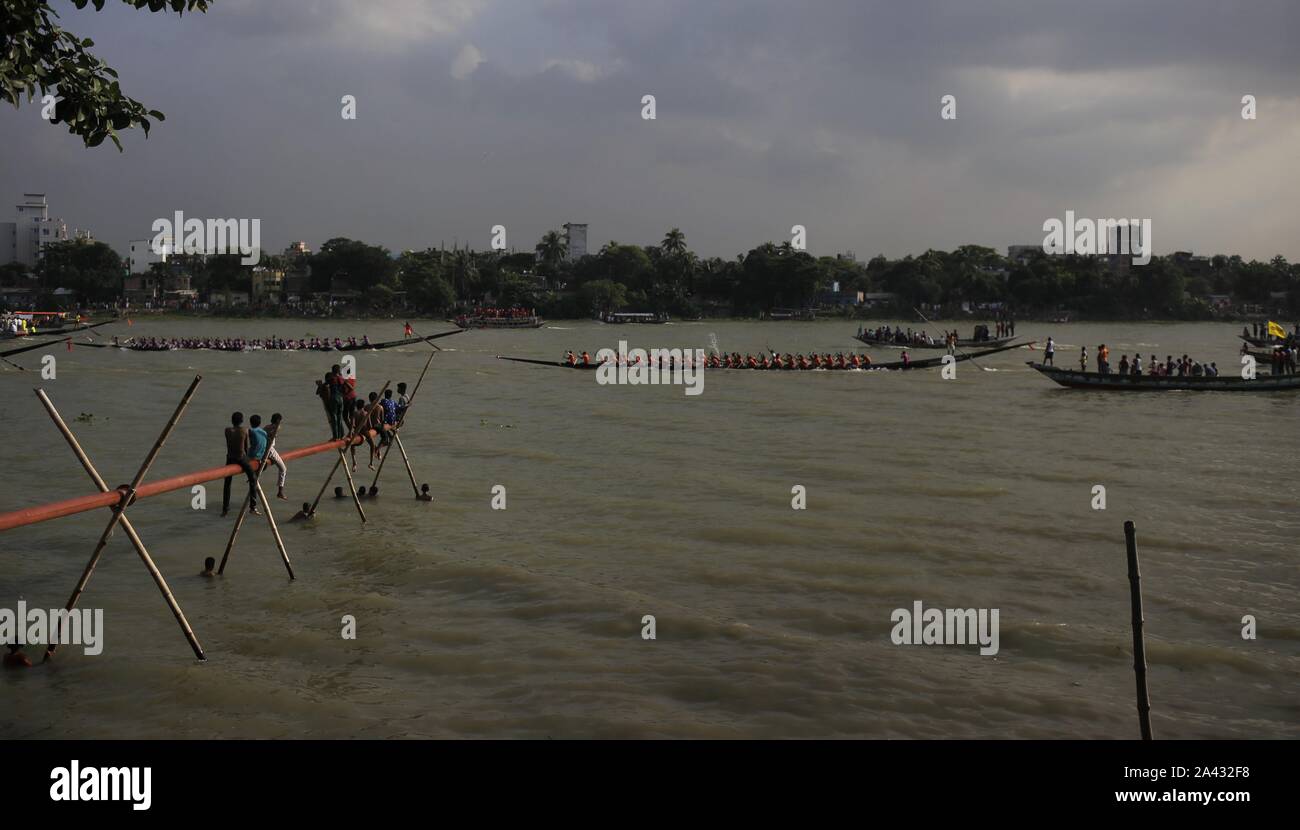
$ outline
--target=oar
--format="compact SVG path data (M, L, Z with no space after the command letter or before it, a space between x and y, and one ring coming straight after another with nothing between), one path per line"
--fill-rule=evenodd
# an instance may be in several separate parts
M18 348L0 352L0 360L25 372L25 368L7 359L7 357L13 355L53 345L61 341L57 339L55 340L49 340L34 344ZM70 341L71 338L61 338L65 342Z
M969 355L960 348L954 339L953 348L962 353L965 357L973 362L975 359L973 355ZM914 307L914 311L931 326L936 325L926 317L919 309ZM994 371L982 366L983 365L975 364L983 371Z

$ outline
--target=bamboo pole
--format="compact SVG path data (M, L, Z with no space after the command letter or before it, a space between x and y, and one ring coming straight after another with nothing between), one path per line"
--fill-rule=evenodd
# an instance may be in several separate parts
M0 514L0 532L68 516L114 506L120 501L120 492L113 490L49 503ZM221 480L226 477L241 474L241 468L234 464L223 465L162 479L157 479L144 483L136 490L135 501L182 489L188 489L194 485ZM335 450L346 443L346 439L334 439L279 453L285 462Z
M287 551L270 507L266 500L266 496L258 480L256 483L259 495L263 501L263 504L267 505L266 514L270 528L283 562L287 570L290 579L294 581L295 577Z
M1146 677L1147 667L1145 652L1143 627L1144 623L1143 615L1139 565L1135 537L1135 527L1133 521L1126 521L1124 525L1131 596L1134 667L1136 682L1137 705L1142 740L1153 740L1150 719L1150 703Z
M360 503L343 448L339 448L339 459L327 477L311 506L310 515L314 514L319 503L340 465L344 467L345 474L349 482L349 487L354 503L363 523L367 521L362 507ZM353 427L349 427L350 431L346 438L345 447L350 448L361 433ZM368 425L369 416L378 402L365 407L366 422ZM385 382L379 394L380 399L391 383L391 380Z
M114 508L115 518L121 523L125 532L154 581L195 654L198 660L205 660L204 652L184 614L166 582L130 521L119 508ZM103 493L111 492L68 426L43 390L37 389L35 393L91 479ZM98 558L98 550L87 565L66 606L66 610L72 610L94 571ZM52 642L47 648L45 659L50 660L58 644ZM201 377L197 375L186 396L191 396ZM174 417L178 419L181 406ZM156 446L161 447L161 440Z
M227 562L235 544L236 539L247 514L251 495L246 497L233 525L231 534L226 545L218 570L218 575L223 575Z
M363 509L360 503L360 499L354 479L352 475L349 463L345 455L344 451L340 450L340 462L347 480L349 492L363 524L367 523L367 518Z
M399 435L394 434L393 439L397 446L403 459L416 498L419 498L419 489L407 454L402 443Z
M407 402L407 407L394 427L393 434L394 443L396 443L397 436L404 423L434 356L437 352L431 352ZM387 458L393 449L391 444L381 456L380 463L371 486L376 486ZM414 475L410 471L410 464L403 449L402 453L408 469L414 486ZM419 494L417 486L416 491L417 498Z

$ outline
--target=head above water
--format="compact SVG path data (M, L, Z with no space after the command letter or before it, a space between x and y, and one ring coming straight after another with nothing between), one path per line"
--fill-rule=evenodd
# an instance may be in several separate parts
M331 366L331 372L336 375L341 374L341 367L338 363Z
M370 402L373 403L378 400L378 393L374 392L370 392L368 397Z
M211 571L215 566L215 559L212 557L207 557L204 561L204 566L205 570Z
M262 422L261 416L258 414L254 414L250 417L249 422L251 427L256 428L260 426Z
M243 422L244 417L242 412L237 411L231 414L231 421L232 425L237 427L241 425Z
M404 394L407 387L407 385L404 381L397 384L397 390L399 394Z
M384 389L384 399L391 399L393 396L393 390L389 389Z
M282 420L282 414L277 412L271 416L271 424L279 424Z
M336 498L343 498L343 490L342 486L336 486L334 489L334 494Z
M378 491L377 485L372 485L369 489L369 494L372 498L377 495Z

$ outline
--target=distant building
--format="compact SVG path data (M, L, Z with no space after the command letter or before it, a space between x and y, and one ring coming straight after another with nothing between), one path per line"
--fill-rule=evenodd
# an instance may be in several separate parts
M865 297L865 292L842 288L840 281L833 281L829 288L818 292L816 299L816 305L823 308L828 307L857 306L863 304Z
M1037 245L1013 245L1008 247L1007 259L1011 262L1017 265L1023 265L1030 261L1035 255L1043 253L1043 246L1039 244Z
M123 279L123 296L129 305L150 307L159 299L163 278L157 270L143 273L131 273Z
M127 260L127 269L129 274L142 274L150 271L153 264L158 263L165 263L174 252L174 247L172 239L169 235L164 235L161 241L162 253L156 253L152 248L153 239L139 240L133 240L129 242L129 252Z
M19 262L31 268L36 266L43 246L52 242L67 241L69 237L66 223L61 219L51 219L48 214L48 203L44 193L24 193L22 202L16 206L16 222L0 223L0 264Z
M285 282L285 270L263 266L257 266L252 269L251 289L253 301L261 301L265 300L278 302L283 291Z
M892 292L864 292L861 304L865 306L870 307L881 305L890 305L897 301L898 295Z
M299 241L287 247L284 254L287 261L281 287L283 301L293 304L306 302L311 294L311 268L309 258L312 252L305 242Z
M587 238L588 224L567 223L563 225L567 243L567 258L571 261L575 261L587 255Z
M1176 251L1171 254L1170 259L1182 268L1183 272L1188 276L1209 278L1213 271L1210 257L1204 256L1197 256L1189 251Z

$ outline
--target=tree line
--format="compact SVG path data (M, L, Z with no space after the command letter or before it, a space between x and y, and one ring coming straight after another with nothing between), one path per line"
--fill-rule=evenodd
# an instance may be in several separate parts
M970 245L895 259L878 256L865 263L841 256L815 256L788 243L763 243L732 259L699 256L690 250L681 229L672 228L656 246L608 242L596 253L570 261L562 232L550 231L528 252L426 249L393 255L387 248L347 238L329 239L312 255L264 254L257 266L242 265L238 255L175 257L168 265L153 265L156 276L183 271L201 296L252 291L253 267L307 275L307 291L319 295L348 290L347 303L363 310L406 309L435 315L480 305L531 307L550 317L572 318L619 310L658 312L685 319L706 316L760 316L778 308L801 309L847 302L841 313L852 314L857 292L873 297L872 315L905 314L920 306L954 316L963 309L1006 308L1021 316L1064 313L1092 319L1207 319L1214 316L1213 295L1231 296L1233 304L1258 304L1270 313L1300 312L1300 268L1279 255L1266 263L1225 255L1197 261L1186 257L1155 257L1145 266L1118 267L1104 256L1048 255L1037 250L1014 261L987 247ZM86 302L111 302L121 297L125 262L105 243L74 240L47 245L35 273L43 293L72 288ZM15 264L0 267L0 285L17 285L25 268ZM285 297L270 295L267 302L278 305ZM839 297L827 294L838 283Z

